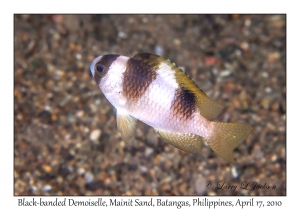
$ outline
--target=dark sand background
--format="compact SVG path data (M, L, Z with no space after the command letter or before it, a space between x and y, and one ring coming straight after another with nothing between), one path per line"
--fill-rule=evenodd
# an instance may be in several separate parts
M286 15L14 15L14 195L286 195ZM235 164L227 163L217 156L206 144L200 153L192 155L175 148L158 138L153 129L139 122L132 145L125 145L117 131L115 111L98 88L89 71L89 65L94 58L101 54L113 53L132 56L140 52L148 52L161 54L183 68L207 95L226 107L216 121L250 123L256 130L234 152ZM276 189L257 189L251 190L241 189L241 184L249 183L248 188L255 182L268 186L276 186ZM217 183L224 189L216 189ZM237 186L235 190L225 188Z

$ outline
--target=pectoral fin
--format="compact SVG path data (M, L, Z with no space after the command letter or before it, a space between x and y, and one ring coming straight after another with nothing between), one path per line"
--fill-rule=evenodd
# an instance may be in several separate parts
M122 112L117 111L117 125L118 129L121 134L122 138L125 142L126 143L133 137L136 126L136 119L133 117L125 113L120 113Z
M189 153L194 153L199 152L202 146L202 141L201 137L193 134L185 133L179 133L181 134L168 132L162 130L156 129L155 130L160 136L162 138L168 143L179 149L183 150Z

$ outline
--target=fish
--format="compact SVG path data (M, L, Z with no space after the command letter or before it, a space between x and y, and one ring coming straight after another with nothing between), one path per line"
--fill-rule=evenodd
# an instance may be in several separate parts
M126 56L115 54L107 54L96 57L92 62L90 66L90 71L96 83L106 98L116 108L116 118L118 131L121 133L122 138L127 144L134 136L137 120L151 126L162 139L173 146L186 152L194 154L201 151L203 143L208 144L213 151L223 159L229 162L233 162L233 151L239 144L245 140L253 129L249 124L222 122L217 122L211 121L219 115L223 108L219 103L208 97L188 75L174 63L169 60L157 55L149 53L139 53L130 58Z

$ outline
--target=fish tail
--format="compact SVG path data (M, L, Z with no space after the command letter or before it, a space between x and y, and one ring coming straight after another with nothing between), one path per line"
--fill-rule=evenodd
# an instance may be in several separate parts
M253 129L250 125L247 124L233 123L211 122L213 126L213 135L204 139L215 152L222 158L228 161L229 162L233 162L233 150L243 141L244 141Z

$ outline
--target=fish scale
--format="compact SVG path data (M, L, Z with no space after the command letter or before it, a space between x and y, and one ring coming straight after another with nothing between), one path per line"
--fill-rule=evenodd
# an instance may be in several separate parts
M160 56L148 53L139 53L132 58L118 55L105 55L96 57L89 68L97 84L111 104L117 109L117 126L124 141L128 142L134 135L137 119L154 128L158 135L167 142L172 145L187 152L193 153L200 152L204 140L220 157L230 162L233 162L233 151L240 143L244 141L253 129L250 125L237 123L231 123L213 122L212 119L218 116L223 107L219 104L210 98L178 67L167 60Z
M170 109L172 104L174 93L174 88L166 81L174 79L170 74L164 81L160 79L162 78L158 75L156 80L154 80L142 97L138 101L137 103L130 101L129 100L127 109L130 114L136 118L153 127L160 129L177 131L179 133L185 132L188 133L195 132L195 128L192 126L186 128L180 119L183 116L178 115L174 115ZM153 95L159 96L162 100L157 100ZM190 121L194 119L190 119ZM160 88L153 88L158 87Z

